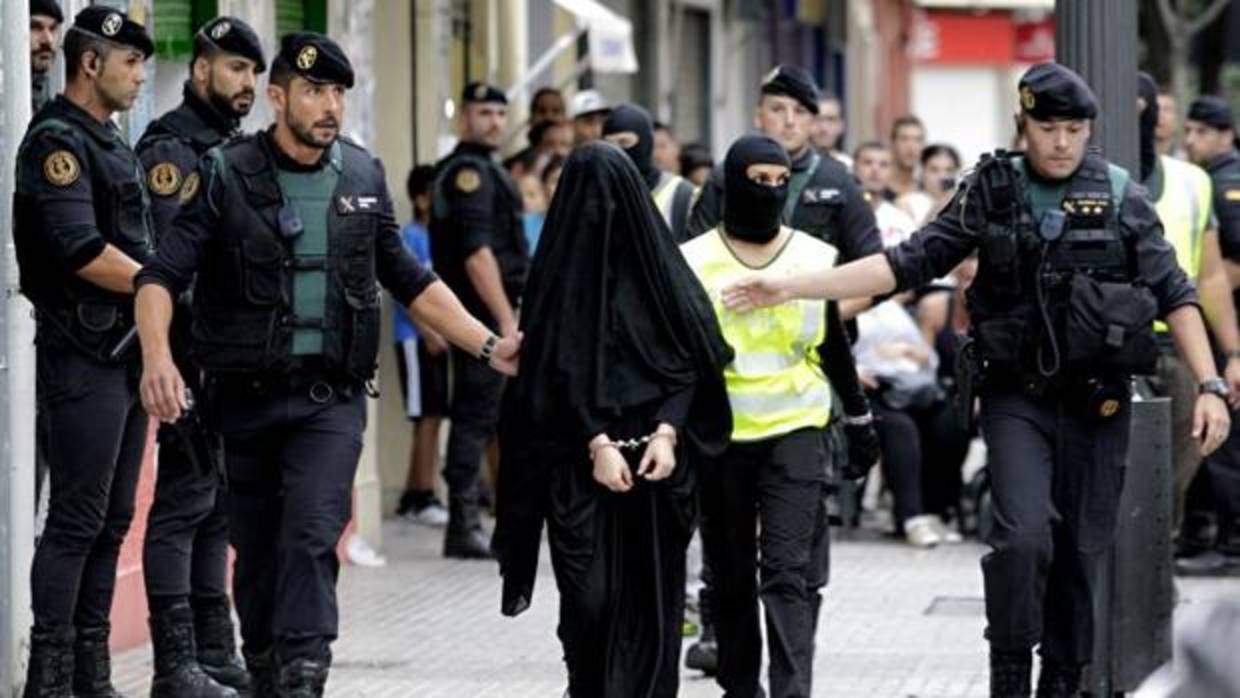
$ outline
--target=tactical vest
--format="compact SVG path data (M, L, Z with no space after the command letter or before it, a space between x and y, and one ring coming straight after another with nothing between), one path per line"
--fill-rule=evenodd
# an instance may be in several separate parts
M1120 226L1119 211L1128 179L1127 173L1090 152L1073 176L1058 186L1028 177L1024 160L1001 151L982 160L967 205L981 207L984 228L974 232L980 236L978 277L967 293L973 325L972 334L989 377L1037 376L1044 379L1067 380L1099 376L1118 376L1152 372L1158 355L1151 327L1158 311L1154 296L1140 277L1135 246L1137 232Z
M14 195L14 240L19 266L21 291L32 301L41 328L50 325L57 334L94 359L109 363L134 357L133 351L113 357L113 351L133 326L133 295L108 291L60 267L48 249L36 198L22 186ZM86 159L82 166L89 172L95 224L103 239L139 263L144 263L152 254L152 226L149 209L150 203L139 160L118 137L111 148L99 143L93 135L83 135L79 127L59 118L49 117L32 124L23 143L31 144L39 133L51 129L70 132L83 146ZM27 156L24 148L18 155L19 161Z
M201 367L212 373L274 373L314 371L361 382L374 376L379 341L380 313L375 257L385 181L370 155L363 148L338 140L323 167L333 167L339 172L327 212L326 256L297 254L296 238L304 233L299 216L279 185L274 158L265 136L261 134L233 140L208 152L212 165L206 193L219 218L216 232L208 246L196 281L193 318L194 358ZM318 271L326 275L322 316L302 317L296 312L295 283L301 272ZM321 332L320 354L295 354L293 340L298 330Z
M725 369L724 376L733 416L733 441L754 441L783 435L806 427L824 428L831 416L831 390L820 363L818 348L826 339L826 302L821 300L797 300L741 314L722 307L722 290L736 281L756 273L774 276L827 270L835 264L836 249L802 232L793 232L785 248L765 267L758 271L740 262L726 243L719 228L681 245L682 253L711 298L723 335L736 354Z

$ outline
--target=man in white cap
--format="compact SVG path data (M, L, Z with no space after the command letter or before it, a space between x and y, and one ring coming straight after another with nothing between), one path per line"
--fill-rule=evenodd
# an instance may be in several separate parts
M570 115L572 120L574 131L574 144L578 145L602 138L603 124L613 108L598 90L588 89L575 94L571 101Z

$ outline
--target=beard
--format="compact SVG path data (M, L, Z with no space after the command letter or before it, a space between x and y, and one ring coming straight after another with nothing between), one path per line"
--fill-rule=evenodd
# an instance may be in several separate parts
M238 121L249 114L254 103L255 95L254 90L246 88L239 90L231 96L225 94L212 84L207 91L208 101L213 108L222 115L234 121ZM249 103L242 106L237 106L237 100L243 96L249 96Z
M313 124L307 124L296 119L290 114L286 114L285 122L296 139L304 145L312 148L325 149L331 146L336 139L339 129L339 124L333 119L325 119ZM331 135L324 139L315 135L314 130L316 126L321 128L328 127L333 129Z

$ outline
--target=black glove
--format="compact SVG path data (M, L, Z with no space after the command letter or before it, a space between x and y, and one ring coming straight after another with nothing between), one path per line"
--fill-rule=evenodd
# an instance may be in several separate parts
M843 477L850 480L859 480L865 477L881 456L880 442L872 421L861 424L851 424L846 421L844 425L844 432L847 440L848 450L848 458L841 471Z

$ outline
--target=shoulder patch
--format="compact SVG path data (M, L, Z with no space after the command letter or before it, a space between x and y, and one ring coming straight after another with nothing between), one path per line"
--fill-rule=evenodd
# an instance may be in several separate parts
M465 193L472 193L478 190L481 184L481 178L478 170L471 167L463 167L457 173L454 180L456 188Z
M74 183L80 176L81 168L76 156L70 151L61 149L53 152L44 159L43 166L44 176L49 183L59 187L65 187Z
M199 189L200 179L198 172L196 171L190 173L185 179L180 189L179 202L183 205L192 201Z
M169 196L177 192L182 185L183 179L181 172L177 165L169 161L157 163L148 173L148 186L151 192L159 196Z

